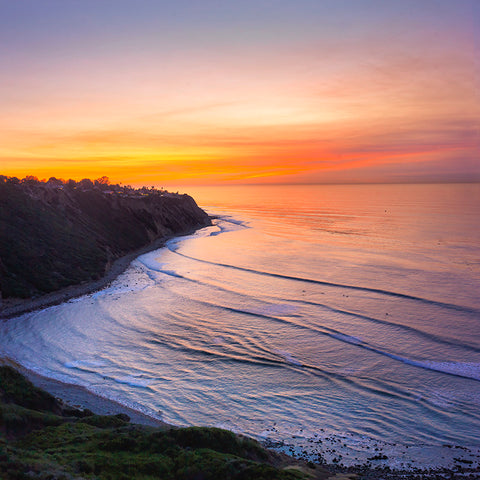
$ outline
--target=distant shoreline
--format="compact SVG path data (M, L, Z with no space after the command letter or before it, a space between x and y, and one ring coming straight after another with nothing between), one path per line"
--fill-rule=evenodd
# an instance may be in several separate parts
M89 294L105 288L128 268L131 262L141 255L158 249L164 247L167 241L173 238L189 235L206 226L200 226L197 228L191 229L183 233L159 238L147 245L131 252L115 260L107 271L101 278L92 281L66 287L62 289L34 298L28 298L24 299L16 298L7 298L2 300L0 304L0 320L4 320L37 310L60 304L74 298Z

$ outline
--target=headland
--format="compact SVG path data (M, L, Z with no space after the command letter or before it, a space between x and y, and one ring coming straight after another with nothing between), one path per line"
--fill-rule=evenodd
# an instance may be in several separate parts
M161 247L168 238L188 234L211 223L209 216L197 206L192 197L151 188L136 189L97 181L65 182L55 179L44 182L29 178L21 180L0 176L0 318L6 318L49 306L101 289L126 269L132 260L143 253Z

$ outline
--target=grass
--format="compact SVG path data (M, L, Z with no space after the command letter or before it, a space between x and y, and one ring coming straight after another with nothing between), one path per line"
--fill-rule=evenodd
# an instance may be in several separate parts
M0 479L5 480L42 479L57 480L78 479L133 480L298 480L312 478L325 478L329 475L319 467L315 469L289 469L286 461L278 455L263 448L258 442L222 429L201 427L161 429L131 424L125 415L101 416L68 408L47 393L35 387L14 369L4 365L0 370Z

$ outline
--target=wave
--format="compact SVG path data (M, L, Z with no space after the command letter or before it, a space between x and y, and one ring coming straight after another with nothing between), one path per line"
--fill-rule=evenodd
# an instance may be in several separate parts
M437 361L424 361L422 362L406 359L405 362L417 366L439 372L461 377L468 378L480 381L480 363L468 362Z
M123 384L127 384L134 387L145 388L147 388L152 382L152 380L139 378L135 376L129 375L122 377L112 377L113 380L118 383Z
M173 270L161 270L161 273L174 277L182 279L184 279L184 275L183 277L181 274L179 274Z
M465 365L477 365L452 362L440 362L425 360L417 360L404 357L395 353L389 352L373 346L357 337L352 336L328 327L313 327L270 315L261 314L248 310L224 306L204 301L197 300L197 302L213 307L236 313L255 316L313 332L329 337L341 342L349 344L409 365L425 369L456 376L480 381L480 368L476 369L470 367L466 368Z
M477 314L480 313L480 309L460 305L456 304L438 301L412 295L371 287L364 287L357 285L344 284L308 278L262 271L244 267L201 259L188 255L179 252L175 249L171 249L167 242L167 246L172 253L199 262L222 267L269 277L295 281L345 289L374 293L389 296L411 300L427 304L464 312Z
M434 368L432 362L422 362L402 357L393 353L387 352L371 346L364 342L362 339L325 327L323 331L319 329L295 323L296 327L311 329L335 339L352 345L356 345L398 361L414 366L472 379L476 380L480 380L480 374L471 375L465 373L464 369L451 366L442 368L438 366ZM385 320L336 308L321 303L292 299L288 301L298 303L321 307L333 312L348 315L375 323L381 324L394 327L422 337L434 342L461 348L475 352L480 352L480 347L464 343L460 343L454 340L426 332L416 328L406 325L399 324ZM295 316L296 309L294 306L286 304L278 305L268 305L262 308L256 308L248 310L244 309L237 309L233 307L227 307L207 302L200 302L211 306L225 309L237 313L241 313L261 317L278 321L284 320L273 315L290 316ZM185 277L173 271L159 269L160 272L179 278L196 283L210 286L210 284ZM233 291L220 287L214 287L230 292ZM291 324L288 320L284 322ZM449 362L443 362L444 365Z
M191 299L214 308L220 308L235 313L251 315L284 323L297 328L307 329L334 339L372 352L412 366L469 379L480 381L480 369L474 364L441 361L419 360L413 359L375 347L359 338L327 327L317 328L281 318L275 315L294 317L297 307L288 304L276 305L268 305L264 307L248 309L242 309ZM351 316L375 323L391 326L425 338L431 341L478 352L480 348L476 346L462 343L409 326L353 312L332 307L321 303L292 299L291 302L321 307L333 312ZM473 311L476 309L470 309L456 305L433 301L418 297L365 287L354 286L271 273L198 259L175 251L177 255L204 263L217 265L258 274L293 280L374 292L415 300L444 307L467 311ZM152 262L139 257L139 261L148 269L167 275L204 285L210 286L210 284L186 277L172 270L163 269L164 263ZM304 364L296 359L290 364L300 366ZM247 361L243 358L232 358L230 360ZM224 290L231 292L223 287L215 287Z
M215 236L219 235L223 233L232 232L240 230L240 229L249 228L248 224L240 220L231 217L225 216L220 217L220 222L215 223L215 226L219 229L210 233L209 236Z
M307 329L349 344L354 345L405 364L442 373L480 381L480 373L477 369L453 362L445 362L423 361L412 359L374 347L361 339L327 327L317 328L286 320L275 315L295 317L296 308L292 305L287 304L277 305L268 305L264 307L249 309L241 309L219 305L214 303L195 300L201 303L235 313L245 314L282 322L294 327ZM397 328L422 337L434 342L457 347L476 352L480 351L480 347L463 343L437 335L429 333L407 325L398 324L394 322L336 308L317 302L311 302L302 300L290 299L291 302L321 307L333 312L351 316L372 322ZM468 311L470 309L456 305L428 300L423 298L365 287L360 287L276 274L197 259L181 253L173 252L181 256L204 263L213 264L264 275L295 280L354 289L378 292L445 307ZM157 272L172 276L196 283L210 286L210 284L185 277L172 270L166 270L161 268L163 264L148 264L146 268L154 268ZM231 290L216 286L214 287L231 292ZM302 365L300 361L295 360L298 364Z
M287 363L294 365L300 366L304 365L291 353L286 351L280 350L274 350L274 353L276 353L283 357Z
M76 369L89 368L102 367L107 366L106 362L102 361L92 360L75 360L77 361L72 361L64 363L64 367L71 369Z
M440 343L451 346L458 347L474 352L480 352L480 347L463 342L461 343L453 339L427 332L411 326L397 323L383 319L378 318L333 307L321 303L302 300L290 299L288 301L302 304L320 307L332 312L357 318L374 323L391 327L411 333L427 339L436 343Z
M148 388L152 381L152 379L144 378L140 375L132 375L116 376L107 374L102 371L102 367L106 367L107 363L100 360L74 360L76 361L65 362L64 366L69 369L74 369L89 373L102 377L103 380L111 380L120 384L127 384L133 387L144 388Z
M480 364L474 363L440 361L420 360L412 359L384 351L381 350L362 343L359 346L368 350L412 366L441 373L477 381L480 381Z
M322 308L331 312L356 318L381 325L387 326L413 334L433 342L460 348L477 353L480 352L480 347L476 345L470 344L464 341L460 342L451 338L435 334L407 325L401 324L388 320L346 310L331 306L324 303L296 299L294 298L282 298L282 303L271 304L251 310L254 313L269 315L292 316L297 316L298 308L292 304L313 306ZM208 282L187 277L173 270L162 269L163 263L156 262L155 264L142 262L144 266L157 272L210 288L230 294L238 295L245 298L250 298L249 296L231 289ZM277 300L274 296L270 298Z
M227 215L224 215L220 217L222 221L238 226L240 226L244 228L250 228L248 223L246 222Z
M359 338L354 336L348 335L341 333L337 333L339 334L333 334L332 337L344 342L347 343L354 345L360 345L364 343L364 341L363 340Z
M257 355L241 356L219 351L215 351L204 347L196 347L192 345L176 344L170 341L164 341L163 338L149 339L149 343L160 345L163 347L195 355L210 357L215 360L221 360L225 361L245 364L260 365L274 367L283 367L287 364L296 365L293 363L274 359L263 356Z

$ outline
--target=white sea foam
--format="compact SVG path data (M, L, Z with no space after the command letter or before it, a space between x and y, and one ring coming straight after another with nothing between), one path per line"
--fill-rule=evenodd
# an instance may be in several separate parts
M134 262L135 264L140 265L147 268L151 270L158 271L166 264L158 260L162 256L162 249L151 252L147 253L138 257Z
M152 280L157 281L161 278L162 275L166 275L173 276L179 278L183 277L175 271L170 268L165 268L170 265L170 263L161 261L160 260L162 252L158 251L150 252L139 257L136 260L140 266L144 268L147 274Z
M175 238L166 242L166 245L169 250L174 252L179 248L181 243L184 239L185 238L179 239L180 238Z
M447 373L477 380L480 380L480 363L462 362L452 362L444 361L440 362L432 361L427 361L423 362L416 362L421 363L427 368L437 371Z
M437 361L424 360L424 361L404 357L395 354L383 351L371 347L367 347L371 350L384 355L400 362L417 367L442 373L445 373L461 377L468 378L480 381L480 363L474 362Z
M151 384L153 380L149 379L144 379L131 375L126 375L128 376L118 377L114 377L113 380L118 383L123 384L127 384L134 387L144 388L148 388L150 384Z
M210 236L216 236L225 233L234 232L248 227L248 225L243 221L226 216L223 216L215 222L215 226L218 230L214 230L209 233Z
M288 363L294 365L301 366L304 364L299 360L290 352L289 352L282 350L274 350L274 352L284 358L284 360Z
M103 367L107 365L105 361L99 360L74 360L76 361L71 361L64 363L64 366L68 368L83 368L85 367L90 368L94 368Z

